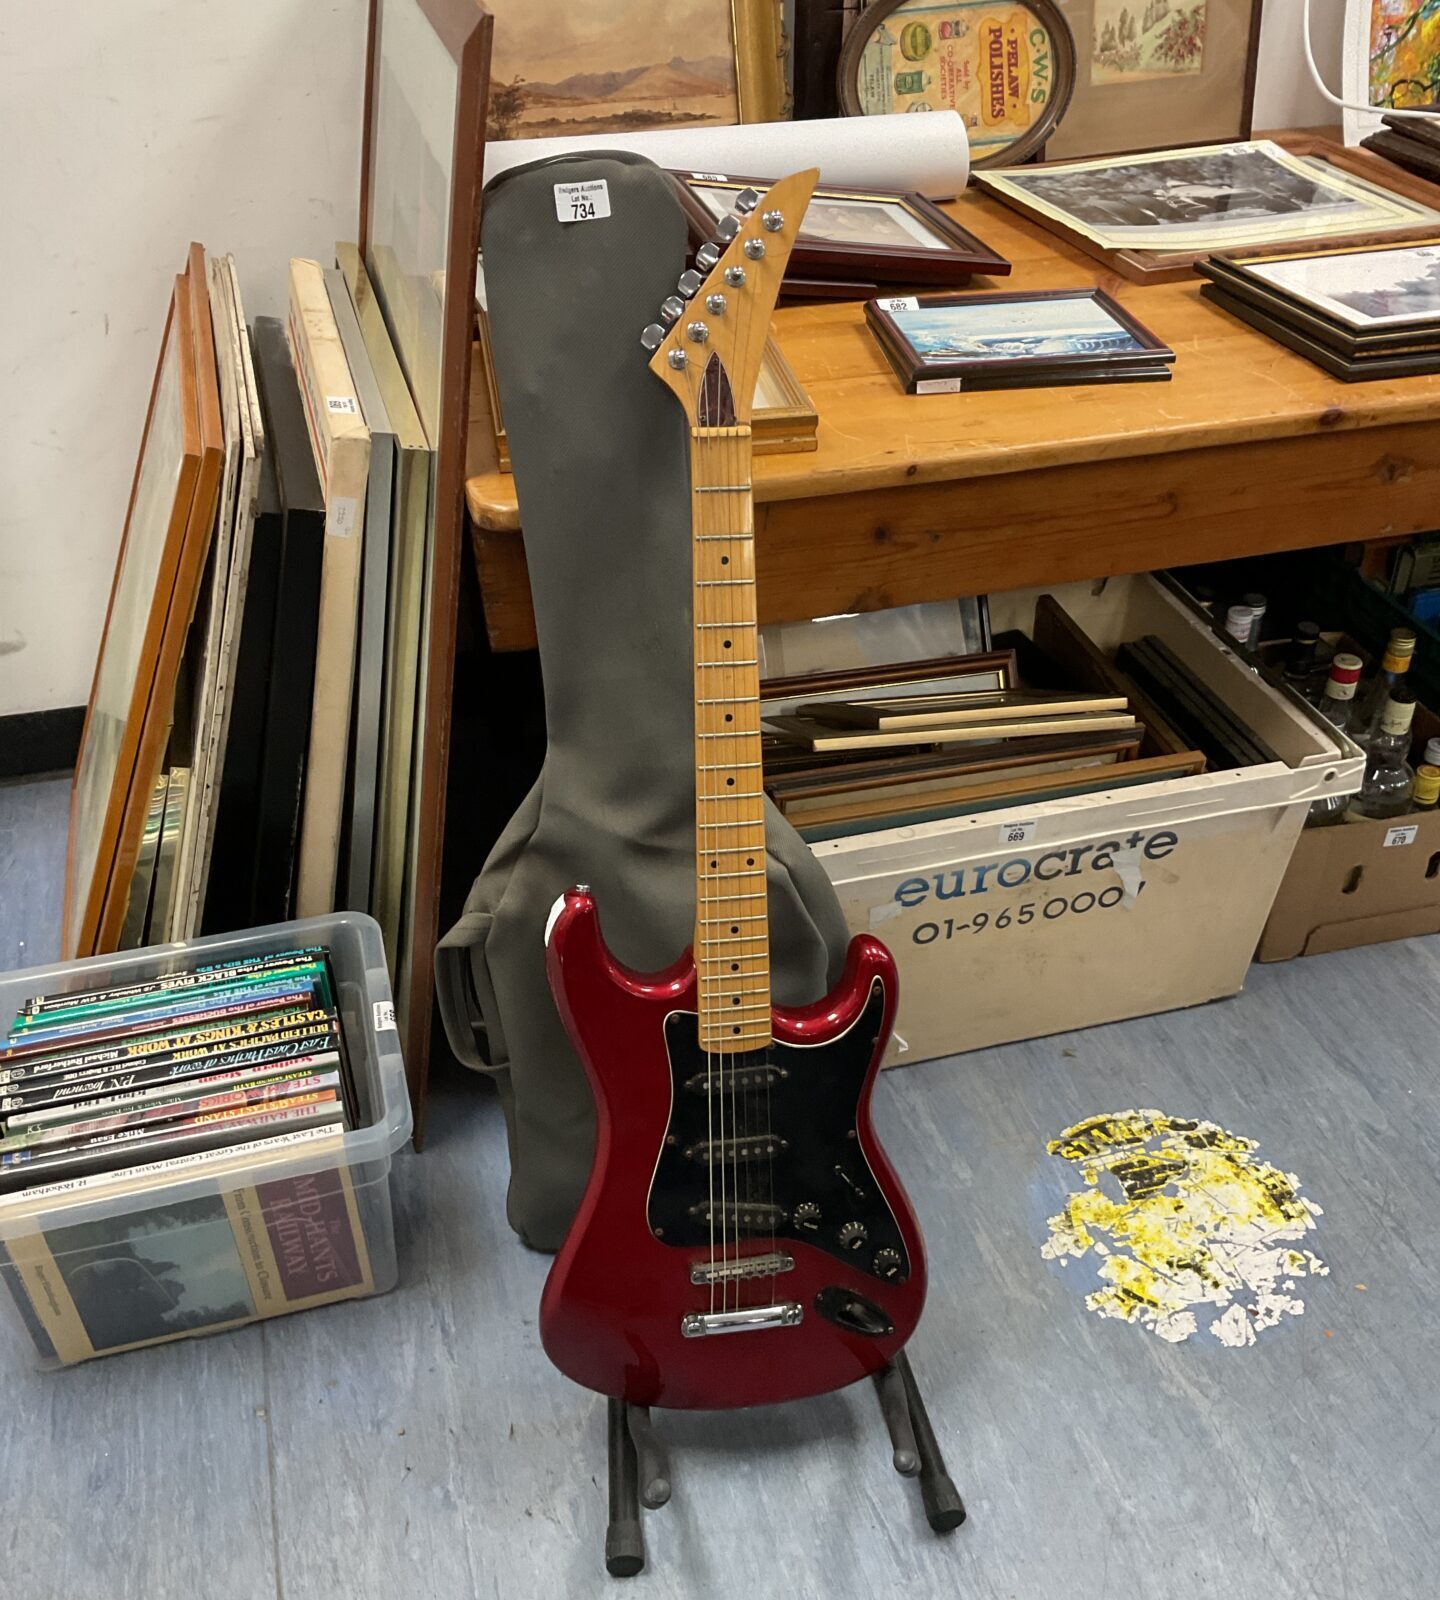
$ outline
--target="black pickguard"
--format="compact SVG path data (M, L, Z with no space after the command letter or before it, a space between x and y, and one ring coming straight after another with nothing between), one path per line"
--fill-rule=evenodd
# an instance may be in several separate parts
M911 1268L900 1231L855 1137L855 1117L864 1080L877 1044L885 1007L883 987L877 979L859 1019L845 1034L824 1046L796 1047L775 1043L763 1051L709 1058L698 1047L698 1018L693 1012L673 1012L665 1025L673 1088L670 1124L650 1193L648 1219L653 1232L667 1243L687 1247L710 1245L710 1166L696 1156L723 1135L755 1150L770 1138L784 1143L767 1158L724 1163L724 1209L718 1167L714 1187L717 1240L723 1214L727 1238L745 1241L803 1240L874 1276L894 1282L906 1279ZM733 1085L721 1074L738 1074Z

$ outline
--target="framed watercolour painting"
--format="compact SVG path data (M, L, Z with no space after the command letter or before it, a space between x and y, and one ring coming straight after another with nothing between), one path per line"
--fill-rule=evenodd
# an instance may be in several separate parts
M1373 115L1352 108L1344 112L1345 142L1352 145L1381 128L1381 111L1423 107L1440 102L1440 11L1428 0L1346 0L1343 59L1343 98L1355 106L1369 105L1378 108Z
M1075 88L1063 119L1045 145L1046 159L1066 159L1250 138L1262 0L1059 0L1076 40Z
M1063 117L1074 86L1076 54L1071 28L1054 0L874 0L855 21L840 53L837 88L842 111L851 116L953 109L961 115L969 132L972 168L1016 164L1040 151Z
M487 134L495 141L777 120L782 115L786 94L776 0L615 0L603 6L575 5L572 0L489 0L495 28Z

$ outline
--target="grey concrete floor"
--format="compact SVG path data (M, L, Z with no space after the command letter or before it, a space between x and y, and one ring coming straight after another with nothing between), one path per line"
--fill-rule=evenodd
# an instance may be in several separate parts
M676 1500L647 1521L651 1568L630 1586L637 1595L839 1600L903 1592L981 1600L1428 1600L1439 1593L1440 1377L1436 1329L1440 1191L1440 945L1420 940L1253 971L1245 995L1218 1005L903 1069L882 1082L877 1120L928 1230L933 1290L911 1353L971 1521L946 1541L927 1532L913 1487L896 1477L869 1388L760 1413L660 1416L676 1455ZM470 1600L549 1600L616 1590L599 1568L605 1522L603 1404L548 1368L534 1321L547 1263L519 1247L503 1221L506 1151L497 1101L481 1082L442 1080L427 1153L399 1157L393 1175L403 1281L393 1294L43 1376L0 1348L0 1563L4 1594L42 1600ZM1045 1218L1061 1206L1066 1180L1045 1142L1086 1115L1145 1106L1216 1121L1262 1142L1260 1155L1298 1176L1326 1214L1307 1241L1332 1269L1301 1284L1306 1309L1237 1351L1201 1336L1176 1346L1085 1309L1079 1273L1041 1260ZM65 820L65 785L40 781L0 789L0 955L18 965L52 958Z

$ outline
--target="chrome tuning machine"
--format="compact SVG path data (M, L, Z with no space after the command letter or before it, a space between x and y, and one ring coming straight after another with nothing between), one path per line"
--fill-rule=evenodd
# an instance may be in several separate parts
M717 224L715 232L715 242L722 247L728 246L739 235L741 224L735 216L727 216Z
M703 282L703 277L701 273L692 269L684 272L678 282L678 292L684 299L689 300L698 292Z
M652 353L659 349L665 338L667 330L664 326L657 322L646 326L641 333L640 341L644 349Z
M683 315L686 308L686 302L677 295L671 295L662 302L660 310L662 320L667 327L673 324Z
M697 266L700 270L709 273L718 263L721 256L721 251L713 242L707 242L697 250L695 258Z
M752 187L748 187L737 195L734 201L734 210L744 216L750 215L757 207L761 198L760 192Z

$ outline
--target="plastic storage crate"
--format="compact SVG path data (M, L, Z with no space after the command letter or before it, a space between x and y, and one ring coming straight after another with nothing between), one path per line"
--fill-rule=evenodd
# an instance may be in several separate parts
M0 1195L0 1319L8 1340L32 1364L46 1369L169 1340L220 1331L325 1303L386 1292L398 1279L388 1175L394 1154L411 1136L412 1118L380 929L367 915L338 913L234 934L0 975L0 1027L33 995L142 981L186 967L316 945L328 946L358 1104L355 1129L293 1143L281 1136L243 1155L224 1150Z

